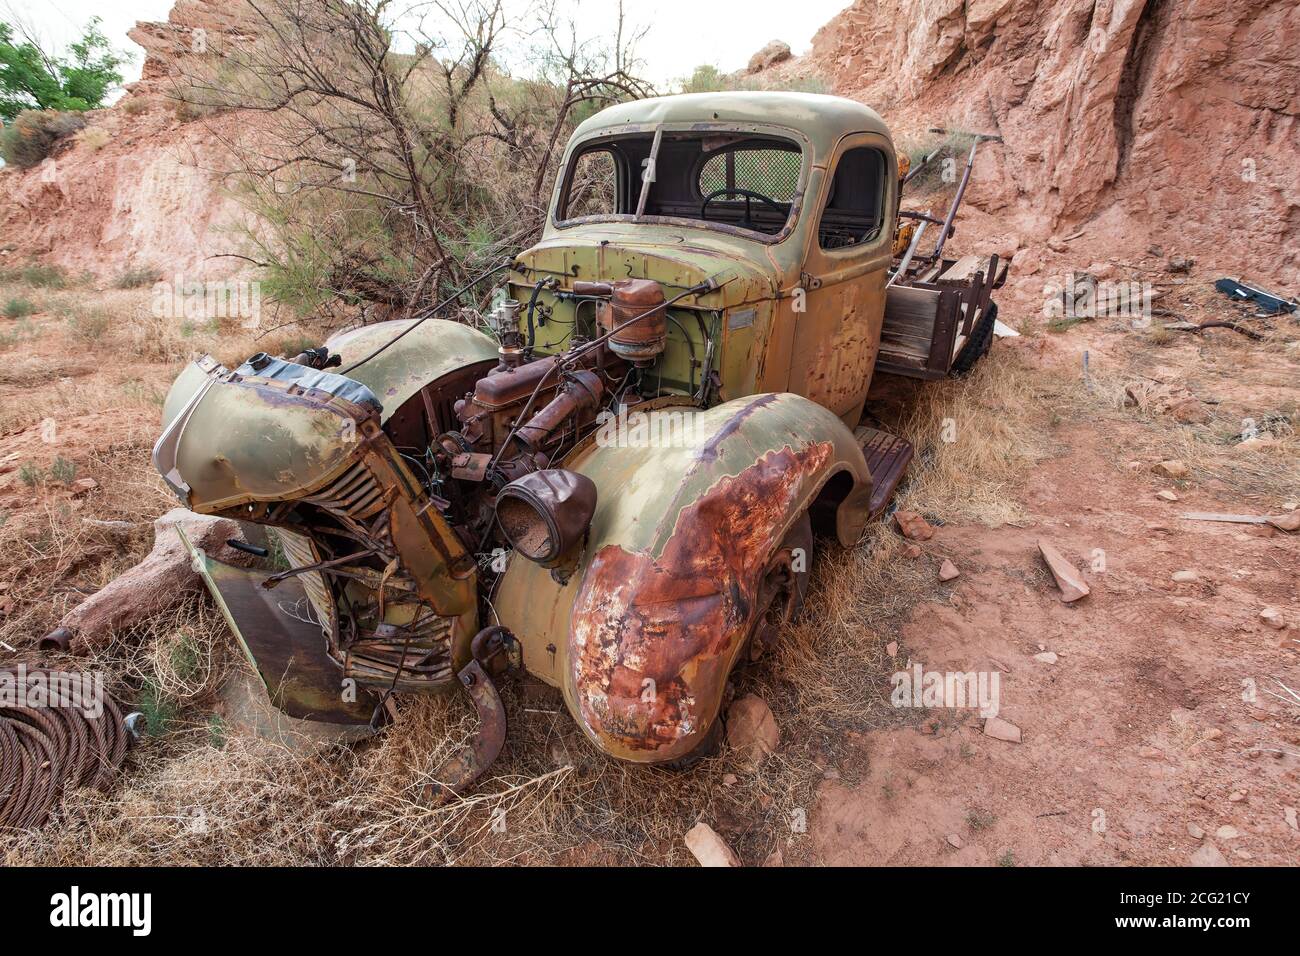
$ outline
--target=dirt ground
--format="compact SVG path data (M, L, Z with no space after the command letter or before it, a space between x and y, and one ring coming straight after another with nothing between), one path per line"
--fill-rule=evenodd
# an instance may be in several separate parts
M251 736L222 702L221 684L243 677L220 620L202 604L131 632L93 658L128 700L157 688L177 639L202 644L204 666L178 694L159 732L137 747L114 794L73 794L60 818L38 833L0 835L0 861L82 863L91 844L100 862L331 863L689 863L681 836L698 819L712 824L749 864L1184 864L1209 843L1231 864L1295 864L1300 708L1267 693L1300 686L1300 538L1263 526L1182 520L1183 511L1281 514L1300 494L1300 445L1284 419L1297 420L1297 322L1248 320L1270 335L1260 343L1223 330L1192 336L1102 320L1046 331L1029 280L1004 294L1001 318L1024 335L999 341L972 377L942 384L885 383L869 411L917 444L918 456L898 504L926 515L937 531L912 559L890 521L849 552L821 541L807 612L776 649L736 677L736 692L763 695L782 729L779 749L757 768L729 749L683 774L619 766L596 755L572 726L553 692L533 685L507 691L512 739L481 796L436 813L416 801L422 776L470 725L455 703L411 707L380 743L291 751ZM35 642L69 608L147 552L150 519L172 505L147 462L165 390L188 353L211 349L228 362L267 345L241 330L177 327L147 319L148 290L34 288L14 280L0 294L31 299L35 313L0 321L0 635L0 661L36 658ZM890 675L916 664L938 671L999 673L1001 717L1022 729L1020 744L989 738L972 708L893 708ZM1052 541L1087 578L1091 596L1065 605L1036 548L1039 537ZM1196 399L1195 423L1125 402L1125 386L1142 382ZM1195 276L1166 299L1193 322L1236 311ZM1185 479L1164 479L1152 466L1170 458L1188 465ZM1275 631L1258 617L1266 605L1279 609L1290 627ZM1255 442L1236 442L1248 419L1266 425ZM941 585L936 571L948 557L961 575ZM512 823L500 832L491 824L503 807Z

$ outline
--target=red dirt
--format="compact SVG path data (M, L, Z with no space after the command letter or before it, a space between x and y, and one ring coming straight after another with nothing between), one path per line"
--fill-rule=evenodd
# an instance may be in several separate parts
M843 776L857 781L827 780L809 822L815 860L825 864L1185 864L1202 842L1213 842L1230 863L1294 864L1300 851L1300 833L1286 820L1300 782L1298 710L1266 694L1271 674L1300 687L1300 538L1265 527L1179 520L1183 511L1268 513L1280 503L1244 501L1229 489L1190 483L1173 504L1154 497L1171 483L1127 464L1145 442L1142 424L1103 431L1086 424L1063 426L1056 436L1064 449L1026 474L1021 500L1031 517L1025 524L995 528L948 524L923 545L928 560L953 559L962 575L915 609L899 632L880 635L899 642L898 670L918 662L935 671L1001 671L1001 717L1022 728L1023 744L986 738L974 710L929 711L920 725L876 730L857 738L863 759L849 761ZM1035 546L1040 535L1054 542L1083 573L1093 593L1074 604L1064 604ZM1053 340L1039 361L1063 375L1077 375L1074 347L1106 348L1106 336L1092 329L1084 344L1072 337ZM1282 633L1265 626L1257 615L1267 604L1280 608L1292 625ZM1262 354L1240 364L1243 379L1274 361ZM1170 576L1179 569L1196 569L1199 581L1175 584ZM1163 359L1175 365L1192 357L1188 345ZM1033 660L1044 649L1059 655L1055 665ZM1091 569L1098 548L1104 553L1105 573ZM1214 834L1227 824L1241 835L1226 840ZM1188 823L1207 832L1204 841L1189 836ZM1258 693L1253 703L1242 699L1251 680ZM1027 343L1008 346L1030 354L1042 350ZM1253 751L1257 748L1289 750L1293 756Z

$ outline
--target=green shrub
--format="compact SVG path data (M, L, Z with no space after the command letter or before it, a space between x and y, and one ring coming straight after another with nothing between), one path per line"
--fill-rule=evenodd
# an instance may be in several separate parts
M61 268L56 266L34 264L23 268L20 273L22 281L32 286L59 289L63 288L67 283L67 276Z
M26 110L19 113L12 124L6 124L0 136L0 154L6 162L23 169L34 167L50 155L55 145L60 139L85 127L86 121L81 114L54 110Z
M34 325L29 319L24 318L18 320L14 327L0 330L0 350L12 347L23 341L29 341L35 339L40 333L40 328Z
M61 483L70 483L76 476L76 464L60 456L54 460L51 466L50 473L50 477L54 480Z
M4 310L5 317L12 319L22 318L31 315L36 311L34 304L30 301L24 298L15 297L8 300L5 305Z
M114 287L120 289L132 289L152 285L161 279L161 270L151 265L143 265L130 268L119 274L113 283Z
M142 683L136 703L138 709L144 716L146 733L150 736L159 737L165 735L178 717L178 708L175 702L168 698L154 679L150 678Z
M33 488L44 480L45 476L44 471L38 466L29 462L23 464L19 470L19 479L29 488Z

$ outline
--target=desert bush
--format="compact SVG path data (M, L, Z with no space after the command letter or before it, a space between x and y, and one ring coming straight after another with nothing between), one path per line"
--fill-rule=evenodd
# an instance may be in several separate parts
M149 98L141 95L130 95L121 102L121 107L127 114L132 116L139 115L147 111L152 104Z
M263 134L256 143L225 142L235 163L230 179L244 203L258 214L259 227L246 236L248 257L265 267L264 293L301 314L319 311L338 299L390 313L427 307L532 241L540 232L551 182L569 132L580 120L602 106L654 92L632 72L629 31L612 47L563 34L552 8L535 30L508 29L501 5L485 0L439 7L439 27L393 22L393 12L383 0L326 0L308 5L288 0L270 0L256 10L267 23L257 42L226 50L208 75L200 64L187 79L183 102L209 107L221 104L249 106L264 112ZM520 79L500 66L508 51L510 61L530 63L534 74ZM506 38L521 35L527 49L506 51Z
M76 464L60 456L55 458L50 469L50 476L52 480L63 483L70 483L76 476Z
M104 339L112 326L112 315L107 309L97 306L78 308L72 311L67 320L68 330L74 338L85 344L94 344Z
M100 149L112 140L111 134L102 127L91 127L84 130L78 138L78 142L92 151L96 151Z
M6 318L15 319L21 318L31 315L36 311L36 307L30 300L19 297L15 297L7 300L4 309L4 314Z
M60 267L51 265L32 264L23 268L20 273L22 281L31 286L44 288L61 289L68 283L67 275Z
M60 139L85 127L85 119L78 113L53 110L26 110L19 113L11 124L6 124L0 134L0 154L6 162L23 169L34 167L49 156Z
M677 93L694 93L761 90L774 90L810 93L827 93L826 85L816 77L802 77L774 79L763 74L753 75L742 73L724 73L714 65L705 64L696 67L690 76L677 81Z
M970 134L954 131L947 133L931 133L919 138L904 139L900 144L903 152L907 155L912 169L916 169L927 155L934 155L922 171L916 174L907 186L907 192L916 195L930 193L948 187L954 187L965 163L973 138Z
M118 289L133 289L152 285L161 279L161 270L155 266L149 265L139 265L125 270L114 279L113 286Z

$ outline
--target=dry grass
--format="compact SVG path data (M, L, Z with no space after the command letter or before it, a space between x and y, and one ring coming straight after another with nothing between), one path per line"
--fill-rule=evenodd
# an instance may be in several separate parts
M1187 464L1191 472L1186 482L1241 499L1275 502L1294 495L1300 484L1300 407L1294 387L1300 330L1282 320L1261 343L1229 331L1216 330L1196 336L1172 332L1173 341L1153 343L1149 332L1128 332L1103 343L1105 351L1096 353L1086 382L1078 369L1063 373L1058 382L1055 408L1064 422L1085 423L1124 438L1106 443L1118 469L1135 460L1145 464L1174 458ZM1208 422L1182 424L1166 412L1139 409L1126 401L1125 387L1134 382L1159 382L1184 389L1204 404ZM1241 434L1253 426L1265 440L1257 447L1239 446Z
M0 858L9 863L85 863L90 846L97 864L139 864L690 863L681 835L700 819L716 827L746 861L760 862L778 848L788 863L810 858L811 848L798 823L811 817L816 789L832 766L851 779L862 770L852 736L901 719L886 699L894 663L883 651L914 604L933 589L926 562L900 560L901 540L881 522L853 550L820 541L806 612L767 656L737 671L734 694L758 693L770 703L782 732L782 747L757 770L728 748L683 773L619 763L600 755L575 726L557 692L532 681L503 688L511 729L503 756L473 795L438 808L423 797L432 772L474 729L474 717L463 698L405 699L397 722L375 741L350 747L286 747L224 726L215 687L236 667L245 667L218 616L206 604L192 603L121 638L93 659L124 699L145 710L156 733L132 752L121 786L108 796L81 792L66 802L61 821L32 834L0 837ZM1017 516L1014 487L1030 464L1045 453L1048 412L1026 413L1042 405L1041 382L1008 350L964 380L913 388L880 407L919 450L903 498L905 504L946 520L1005 521ZM62 611L143 554L152 538L147 524L126 537L95 528L53 504L40 520L7 540L18 612L0 628L0 637L25 644L52 625ZM106 490L95 502L96 516L144 522L170 505L148 469L144 442L134 440L88 465ZM943 441L945 418L955 421L957 441ZM21 546L34 532L43 540L38 549ZM152 400L138 383L140 407Z

